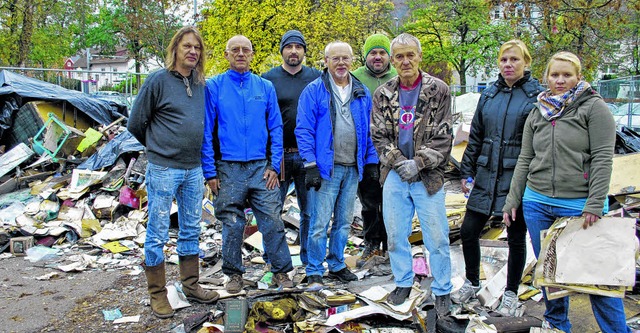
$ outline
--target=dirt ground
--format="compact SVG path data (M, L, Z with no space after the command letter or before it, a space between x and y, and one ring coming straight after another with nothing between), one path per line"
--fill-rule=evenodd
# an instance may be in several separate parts
M144 273L136 276L126 275L120 270L106 271L98 270L75 273L59 272L57 277L41 281L34 278L58 271L39 263L33 264L23 258L13 258L0 260L0 324L0 332L158 332L169 332L173 327L181 324L183 319L194 313L207 311L213 306L194 303L191 307L177 311L173 319L161 320L153 316L147 303L148 298ZM140 315L140 322L116 325L104 319L103 310L120 309L123 316L131 316ZM167 265L167 280L177 281L179 274L177 265Z
M194 314L210 311L216 305L204 305L193 303L191 307L178 310L173 318L164 320L152 316L147 300L146 280L143 273L135 276L123 274L120 270L105 271L97 270L78 273L59 273L57 277L41 281L34 278L57 271L40 263L33 264L21 258L8 258L0 261L0 332L170 332L186 318ZM570 317L573 324L573 332L587 333L599 331L592 314L587 295L572 297ZM103 310L119 309L124 316L140 315L140 322L116 325L104 319ZM630 296L625 299L627 317L630 318L640 313L640 307L635 296ZM528 300L526 314L541 318L544 311L544 304ZM179 275L177 266L169 264L167 268L168 281L176 281Z

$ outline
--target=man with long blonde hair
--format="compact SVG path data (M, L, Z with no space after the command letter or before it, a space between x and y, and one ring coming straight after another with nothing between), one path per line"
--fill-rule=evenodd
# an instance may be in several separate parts
M144 248L145 252L145 270L153 315L162 318L172 317L174 313L167 296L163 247L169 239L170 210L174 197L178 205L179 234L177 243L182 289L189 300L204 303L213 303L220 296L214 291L205 291L199 284L199 240L204 182L200 158L200 151L204 130L204 45L199 33L194 27L183 27L173 37L167 50L166 67L151 74L144 83L133 106L127 129L145 146L148 159L146 178L148 197L148 222Z

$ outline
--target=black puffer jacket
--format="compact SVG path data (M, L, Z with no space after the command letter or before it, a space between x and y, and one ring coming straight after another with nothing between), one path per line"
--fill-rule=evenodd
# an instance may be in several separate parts
M529 113L533 108L538 94L544 90L537 80L531 77L529 72L525 72L524 77L517 81L512 87L508 87L502 76L482 93L471 126L468 144L462 159L461 168L461 178L473 177L475 184L467 203L467 209L488 215L502 216L502 210L521 148L523 127Z

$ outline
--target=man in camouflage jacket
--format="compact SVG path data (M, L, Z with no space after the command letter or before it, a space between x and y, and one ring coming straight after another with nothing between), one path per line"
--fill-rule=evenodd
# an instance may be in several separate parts
M449 88L444 82L421 71L418 67L423 57L419 40L410 34L401 34L391 42L391 59L399 75L376 90L373 100L371 135L380 160L381 170L380 182L383 186L383 215L388 237L388 250L396 288L386 299L390 304L402 304L409 295L413 281L411 246L408 240L412 230L412 219L416 211L420 222L424 243L430 254L429 262L434 279L431 288L436 297L436 311L442 317L449 312L452 285L448 235L449 231L444 200L444 170L451 150L452 136L451 126L452 120L450 107L451 99Z

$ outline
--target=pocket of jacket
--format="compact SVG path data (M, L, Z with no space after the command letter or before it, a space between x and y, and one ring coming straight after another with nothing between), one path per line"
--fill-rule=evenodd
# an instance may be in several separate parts
M517 163L517 159L511 158L503 158L502 163L503 168L506 169L514 169Z
M476 164L479 166L485 167L488 165L489 161L489 160L488 156L484 155L482 155L478 157Z

